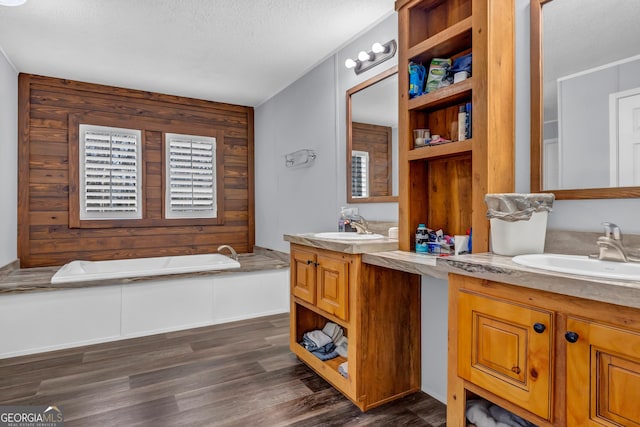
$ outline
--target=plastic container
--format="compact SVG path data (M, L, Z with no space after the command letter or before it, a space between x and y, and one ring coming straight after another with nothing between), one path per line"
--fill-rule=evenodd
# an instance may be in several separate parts
M428 241L429 241L428 231L424 223L419 225L416 231L416 253L428 253L429 251Z
M529 220L510 222L495 218L490 219L491 231L491 245L490 249L494 254L512 256L526 254L536 254L544 252L548 212L544 211L542 212L534 212Z
M544 253L544 249L548 214L552 207L554 199L554 195L550 193L526 194L508 193L506 194L488 194L484 197L488 207L487 216L490 220L491 229L490 236L490 248L493 253L500 255L512 256L526 254Z

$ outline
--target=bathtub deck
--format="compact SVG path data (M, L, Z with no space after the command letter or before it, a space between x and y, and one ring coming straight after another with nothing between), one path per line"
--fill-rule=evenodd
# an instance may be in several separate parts
M232 274L289 268L289 261L284 261L283 256L265 252L266 253L241 254L237 257L241 265L239 269L156 276L137 277L122 279L113 279L59 284L53 285L49 282L59 267L42 267L25 269L13 268L6 268L4 273L0 273L0 294L7 294L48 291L68 289L142 282L146 281L168 279L174 279L178 277L198 277L223 274Z

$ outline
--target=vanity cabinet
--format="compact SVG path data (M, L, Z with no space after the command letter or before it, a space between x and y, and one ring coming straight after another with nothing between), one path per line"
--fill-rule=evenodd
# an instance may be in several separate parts
M399 75L399 249L405 251L414 250L415 231L420 222L432 229L441 229L448 234L467 234L469 228L473 229L473 252L486 252L489 247L489 223L486 217L485 194L513 192L514 183L514 0L396 0L399 23L398 63ZM472 75L467 79L410 99L408 94L409 80L407 70L410 63L422 64L428 71L432 58L457 58L472 53ZM414 147L413 130L423 128L454 142L420 147ZM471 103L471 138L457 141L458 117L459 108Z
M460 290L457 295L459 307L458 316L458 375L463 378L544 418L548 418L550 413L551 351L553 347L553 312L522 304L490 297L464 290Z
M363 411L420 390L421 385L420 364L420 276L361 263L361 254L351 254L292 243L290 252L291 270L290 347L297 357L341 392ZM348 356L322 361L300 345L304 333L323 328L328 321L341 326L348 341ZM343 377L337 368L344 362L348 362L348 377Z
M640 426L640 331L616 327L593 321L570 317L567 321L567 334L566 339L571 341L567 346L567 396L572 396L567 402L567 417L568 425L585 426Z
M465 407L467 399L482 397L540 426L640 426L640 332L640 310L464 276L451 274L449 278L449 356L447 426L466 426Z

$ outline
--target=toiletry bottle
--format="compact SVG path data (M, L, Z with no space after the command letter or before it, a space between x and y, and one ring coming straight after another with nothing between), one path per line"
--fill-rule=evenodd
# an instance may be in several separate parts
M466 135L467 135L466 129L467 115L464 104L459 106L458 121L458 127L457 131L458 135L457 134L458 141L462 141L467 139Z
M472 137L472 104L473 103L469 102L465 104L465 110L466 116L465 129L466 139L471 139Z
M424 224L419 224L419 225L416 231L416 253L428 253L428 230Z
M344 232L345 230L345 224L346 220L345 207L341 207L340 218L339 216L338 225L338 231L340 232Z

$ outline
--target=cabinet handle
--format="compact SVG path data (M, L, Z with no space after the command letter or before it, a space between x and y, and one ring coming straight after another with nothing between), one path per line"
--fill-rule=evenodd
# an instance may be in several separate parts
M311 260L307 260L306 264L309 265L313 263L315 263Z
M317 267L321 266L320 265L318 262L314 262L314 266Z
M515 366L510 370L516 374L520 374L521 370L519 367Z
M576 333L571 331L565 333L565 339L570 343L574 343L578 341L579 337L580 336Z
M544 324L540 323L535 323L533 326L534 331L537 333L542 333L546 330L546 326Z

